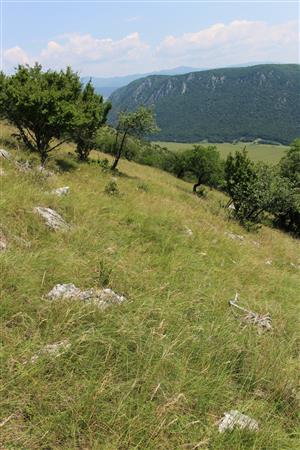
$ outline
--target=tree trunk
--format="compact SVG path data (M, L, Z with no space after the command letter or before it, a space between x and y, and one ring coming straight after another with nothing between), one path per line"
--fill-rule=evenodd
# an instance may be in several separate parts
M194 183L193 189L193 193L196 194L197 194L197 187L199 187L202 183L201 184L201 179L199 178L197 183L195 185Z
M121 155L119 151L117 156L116 156L114 161L111 167L111 170L115 170L116 169Z
M124 134L118 151L117 152L115 159L111 167L111 170L115 170L116 169L120 158L122 154L123 148L127 134L127 132L124 132Z
M40 152L41 165L44 169L44 167L48 158L48 153L43 151Z

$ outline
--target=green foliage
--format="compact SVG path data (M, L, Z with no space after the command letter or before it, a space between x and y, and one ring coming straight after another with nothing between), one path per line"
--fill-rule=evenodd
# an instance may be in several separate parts
M225 189L231 198L234 205L234 215L242 221L249 220L251 215L252 207L249 203L249 199L253 191L254 182L256 181L256 176L254 164L248 157L246 149L245 147L242 152L237 151L234 156L231 153L227 158L225 165ZM253 214L258 213L255 210Z
M300 188L300 139L296 139L291 145L287 151L285 156L281 159L280 164L280 172L282 176L289 179L295 186Z
M178 170L181 169L182 173L191 173L197 178L197 183L192 187L195 194L198 187L203 184L213 187L218 187L222 184L223 178L223 165L216 147L212 146L204 147L196 144L192 150L188 150L181 155L180 156Z
M114 196L119 196L120 194L120 192L117 184L115 180L110 180L105 187L104 192L109 195Z
M110 103L104 103L102 96L96 94L93 86L90 82L85 85L79 98L77 113L74 122L74 128L71 134L72 139L77 145L76 151L80 160L83 161L87 161L89 156L90 151L95 147L95 139L99 128L105 124L108 113L111 107Z
M137 111L133 112L126 112L122 111L119 113L113 149L115 159L111 169L116 169L119 160L123 153L127 137L130 136L140 140L144 136L158 131L156 124L154 115L152 110L144 107L139 107Z
M284 183L280 186L282 193L281 207L274 211L274 214L278 225L300 236L300 139L296 139L291 145L290 149L286 153L286 154L281 160L279 164L279 172L284 181Z
M68 139L66 135L74 129L74 121L77 116L78 105L81 95L81 83L78 75L69 68L64 71L57 72L50 70L43 72L41 65L37 64L33 67L19 65L14 75L8 76L1 75L0 115L17 127L20 137L30 151L38 152L43 164L46 160L49 153ZM60 142L53 142L54 138Z
M134 110L140 105L153 106L161 132L154 137L159 140L185 142L198 142L206 139L210 142L230 142L243 139L249 141L259 138L266 142L280 142L288 144L295 138L300 135L299 116L300 90L300 75L299 64L270 64L249 67L216 69L175 76L161 76L153 75L135 81L113 93L110 98L113 104L111 120L113 124L116 120L117 112L126 109L130 111Z
M277 167L273 167L261 162L255 164L248 158L246 150L242 152L236 152L235 156L229 155L226 161L225 168L225 181L226 185L225 189L230 196L235 208L233 212L236 217L245 225L249 228L249 224L254 223L259 223L268 213L273 219L275 224L283 228L296 234L300 234L300 192L297 184L298 176L297 167L295 163L297 160L298 151L294 143L290 150Z

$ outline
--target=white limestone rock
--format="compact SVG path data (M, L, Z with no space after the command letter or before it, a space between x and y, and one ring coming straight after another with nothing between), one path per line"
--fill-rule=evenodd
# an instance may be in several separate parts
M228 237L234 240L244 241L244 236L229 232L226 231L224 234Z
M117 294L110 289L103 289L91 288L83 291L78 288L73 284L58 284L48 293L47 297L49 300L68 299L77 299L89 303L93 304L103 310L110 306L114 304L122 304L126 299L125 297Z
M51 171L42 166L38 166L36 169L36 171L46 176L47 177L53 176L54 174L55 173Z
M67 186L59 188L58 188L51 191L51 193L56 195L59 196L64 196L68 194L69 193L69 189L71 189Z
M24 172L25 173L33 171L30 163L28 160L23 162L16 161L15 164L17 168L20 172Z
M78 297L81 292L74 284L70 283L68 284L59 284L55 285L53 289L48 293L47 297L51 300L55 300L60 298L65 299L71 298Z
M193 234L193 232L189 227L185 226L185 234L189 236L192 236Z
M7 242L6 238L3 234L3 233L0 232L0 252L5 251L7 248Z
M61 216L55 211L50 208L42 207L38 207L34 208L35 213L36 211L45 221L47 226L55 231L60 229L65 230L69 229L70 227L69 226Z
M257 432L259 428L257 421L253 419L248 416L243 414L236 410L231 410L229 413L225 413L223 418L218 422L218 427L220 434L228 430L233 430L234 428L245 429Z
M49 344L44 347L36 354L31 358L31 362L34 363L43 355L45 354L49 354L55 357L61 356L63 352L70 347L71 344L66 340L63 341L51 344Z

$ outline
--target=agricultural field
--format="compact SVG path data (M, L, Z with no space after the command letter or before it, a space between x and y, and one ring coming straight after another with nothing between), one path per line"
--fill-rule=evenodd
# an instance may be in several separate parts
M203 142L199 144L206 145L215 145L220 152L222 158L226 158L230 152L233 153L238 150L242 150L246 146L250 158L255 161L261 161L272 164L277 164L284 155L288 147L283 145L257 144L250 142L247 143L243 142L239 142L235 144L227 143L222 143L208 144ZM171 150L176 151L182 151L192 147L196 144L184 143L156 141L156 143Z

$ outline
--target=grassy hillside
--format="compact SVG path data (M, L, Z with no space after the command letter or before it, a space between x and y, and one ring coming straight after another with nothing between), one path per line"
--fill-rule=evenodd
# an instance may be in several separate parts
M12 163L0 160L4 173L1 177L1 232L7 242L7 249L1 252L2 287L1 294L2 335L1 449L173 449L198 448L219 450L258 449L298 450L300 442L297 432L297 403L299 399L297 350L299 342L298 326L299 308L299 242L276 230L262 228L258 234L248 234L229 218L221 205L226 199L220 194L211 190L207 199L200 199L190 194L190 185L158 170L124 161L120 162L121 175L116 178L121 196L104 194L105 187L112 179L95 164L80 165L76 171L58 173L47 178L35 172L20 173ZM51 302L44 297L56 283L72 283L81 288L108 286L127 297L125 304L102 311L74 300ZM227 303L238 291L241 296L241 304L258 313L271 313L274 331L260 335L255 325L247 324L234 315ZM237 430L220 434L216 423L226 412L235 408L258 421L260 429L258 433ZM72 227L67 232L50 232L33 210L37 206L48 206L59 212ZM34 364L29 360L45 346L66 339L71 344L61 356L42 355ZM70 194L64 198L48 194L53 188L70 185ZM244 235L244 240L232 239L226 232Z
M219 143L209 144L210 145L215 145L219 151L222 158L226 158L230 152L233 154L237 151L242 149L246 147L249 157L250 158L255 161L261 161L274 164L278 163L283 156L288 148L287 146L282 145L260 144L256 144L252 142L244 143L246 142L239 142L235 144L229 143ZM172 151L183 151L193 147L194 143L188 143L166 142L161 141L157 143L163 147L165 147ZM204 144L200 142L200 144L207 145L208 144Z
M259 138L288 144L300 135L300 112L299 108L300 100L300 66L296 64L268 64L248 67L216 69L174 76L150 76L134 81L128 85L117 90L110 96L113 106L111 117L113 121L118 110L133 110L142 104L153 108L157 117L157 121L161 131L156 138L165 141L195 142L205 139L215 142L231 142L242 137L251 140Z

